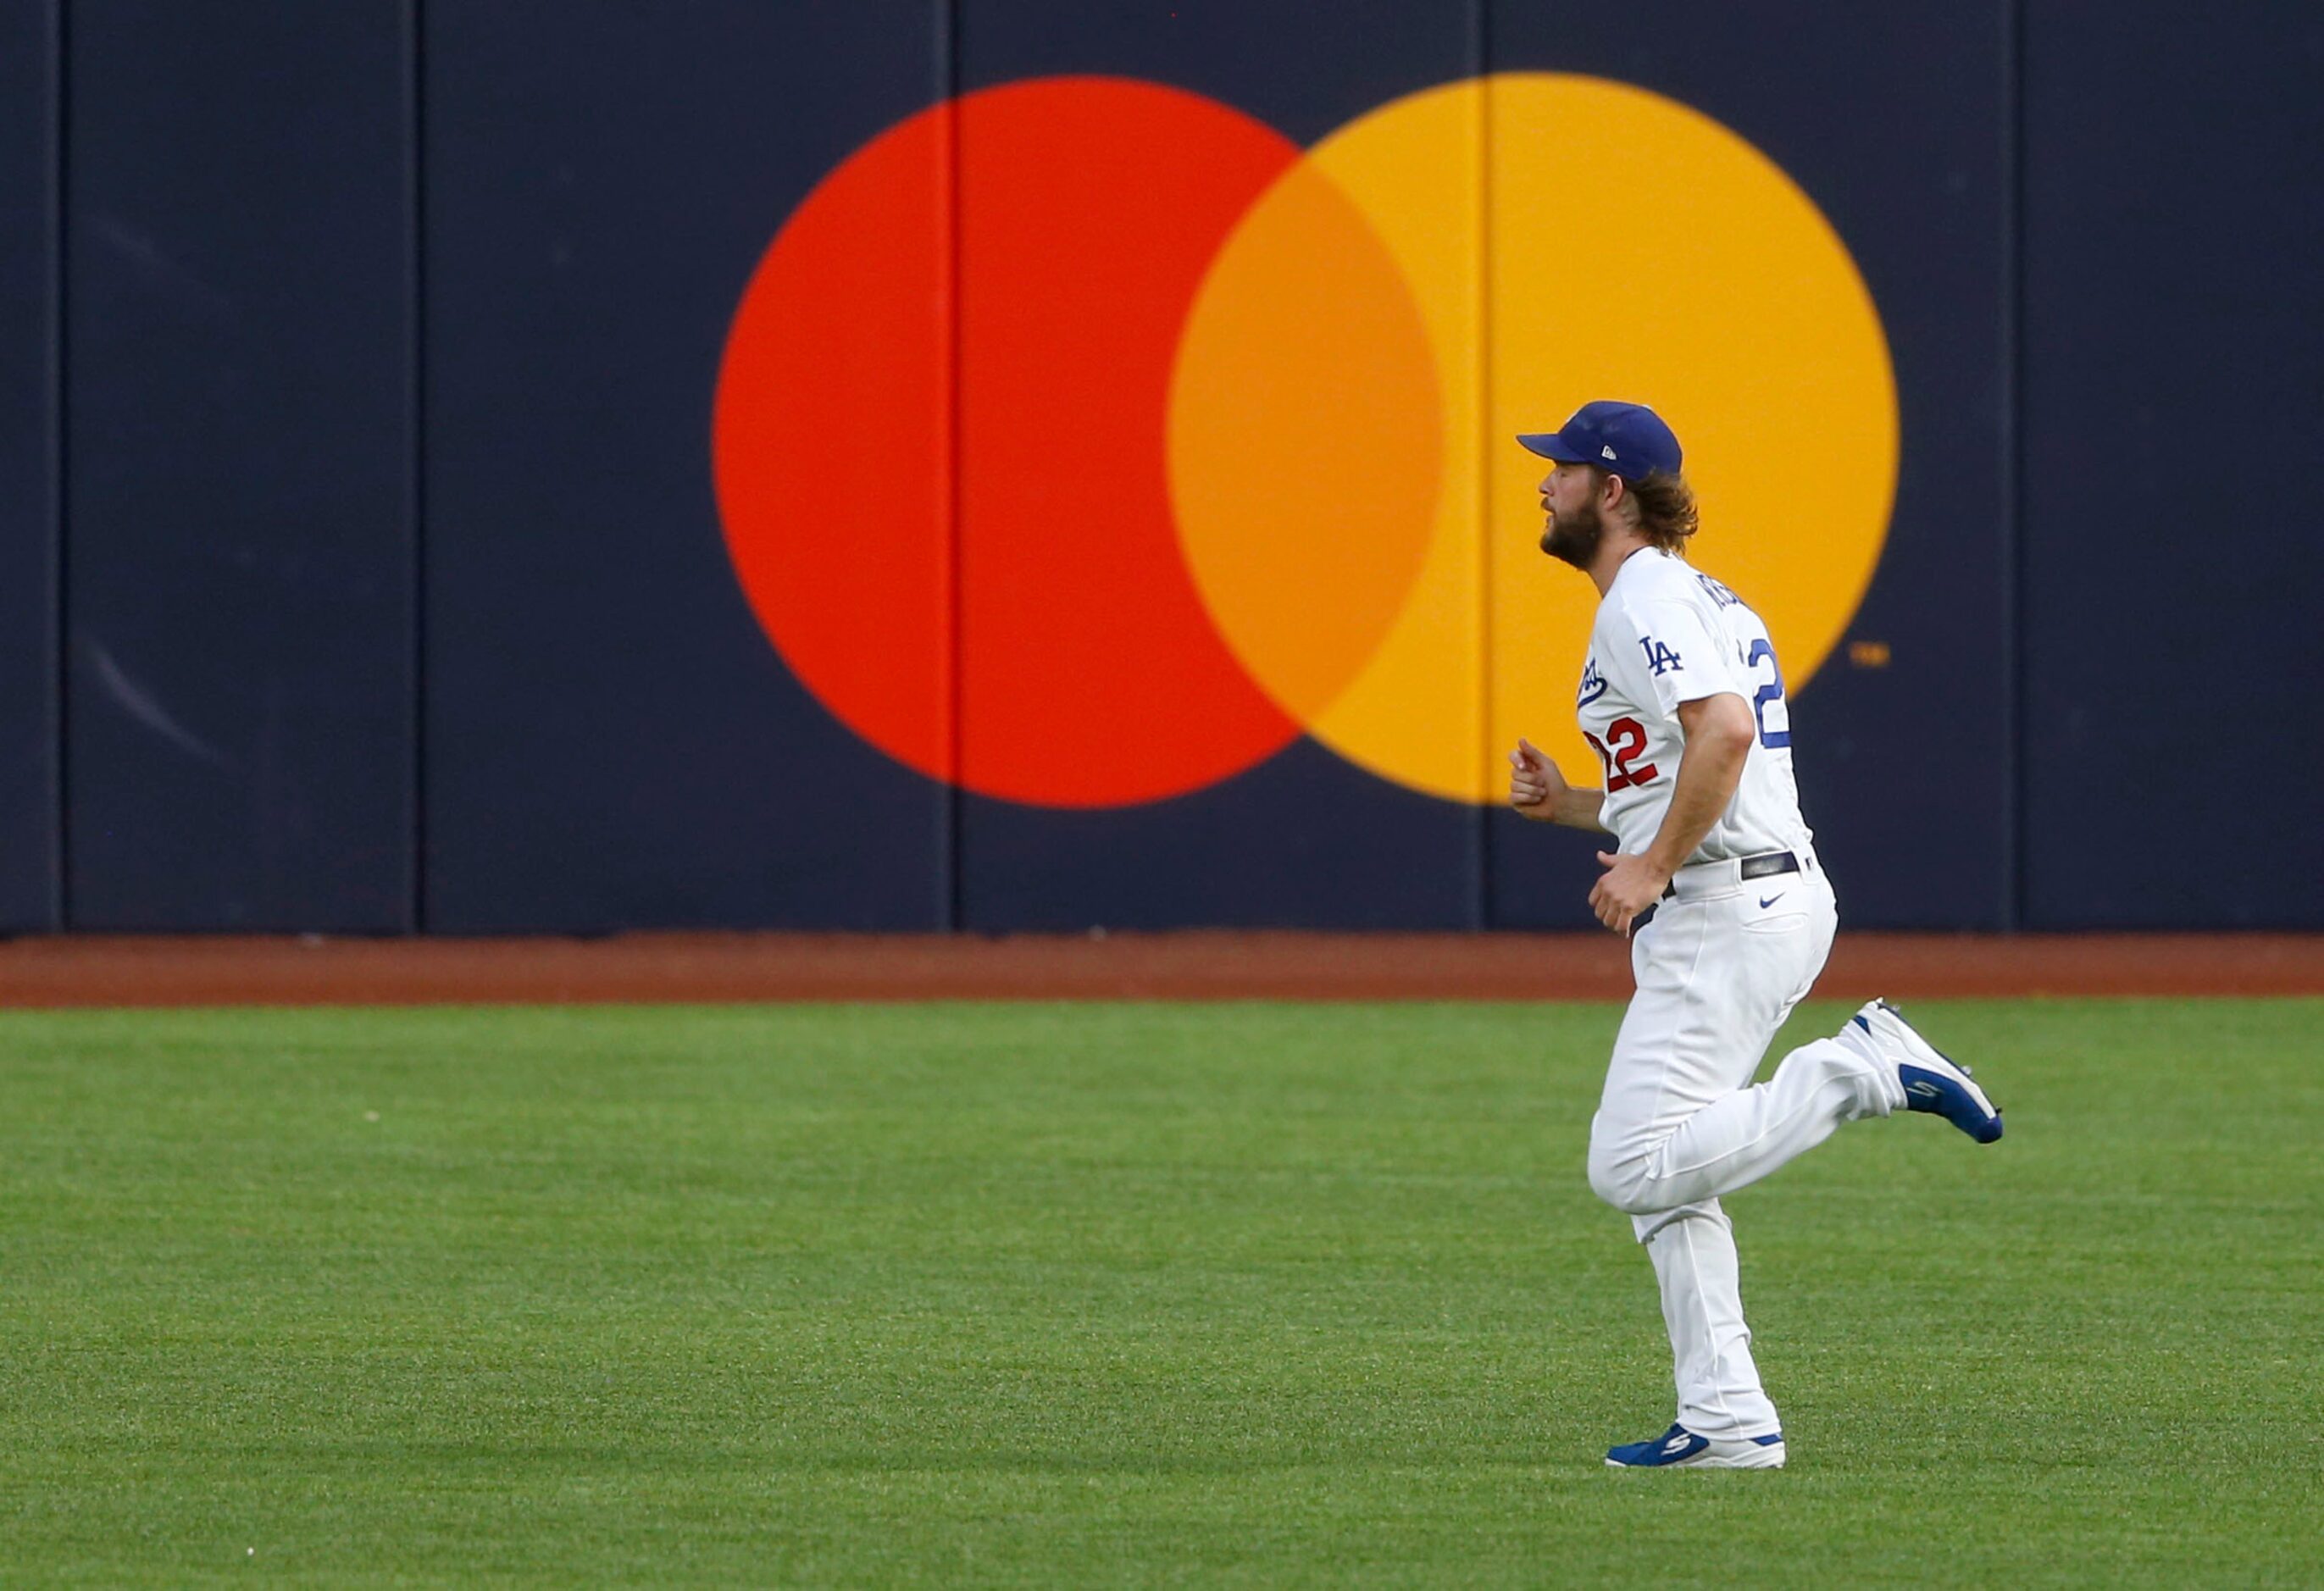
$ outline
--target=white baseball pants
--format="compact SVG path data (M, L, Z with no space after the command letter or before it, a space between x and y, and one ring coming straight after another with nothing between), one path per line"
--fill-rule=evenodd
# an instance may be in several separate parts
M1750 1355L1730 1224L1718 1198L1758 1180L1828 1137L1842 1121L1887 1114L1904 1102L1900 1081L1867 1050L1835 1039L1816 1040L1785 1055L1767 1081L1750 1084L1770 1039L1822 970L1837 925L1836 904L1829 882L1811 856L1801 871L1742 881L1737 862L1686 868L1632 946L1636 989L1616 1043L1589 1147L1589 1179L1598 1195L1628 1215L1655 1266L1674 1354L1679 1422L1705 1437L1746 1438L1774 1434L1781 1426Z

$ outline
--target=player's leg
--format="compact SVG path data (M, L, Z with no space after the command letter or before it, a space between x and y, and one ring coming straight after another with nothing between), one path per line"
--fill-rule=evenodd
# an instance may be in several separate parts
M1828 886L1818 873L1790 912L1775 913L1739 896L1661 913L1633 948L1639 990L1626 1016L1591 1139L1591 1180L1600 1194L1634 1215L1634 1228L1655 1265L1674 1361L1680 1421L1660 1439L1612 1448L1609 1463L1646 1467L1778 1467L1785 1461L1779 1421L1759 1382L1742 1312L1735 1243L1716 1194L1748 1183L1819 1143L1846 1119L1888 1113L1902 1103L1941 1111L1979 1138L1998 1135L1998 1117L1967 1119L1991 1108L1965 1071L1920 1041L1885 1004L1869 1007L1834 1039L1817 1040L1787 1054L1766 1084L1746 1088L1769 1040L1820 973L1837 923ZM1928 1104L1905 1099L1905 1087L1917 1077L1933 1092Z
M1869 1046L1842 1039L1818 1039L1788 1053L1766 1082L1747 1086L1767 1042L1820 972L1837 922L1829 887L1819 872L1795 885L1788 913L1755 912L1749 894L1689 903L1669 903L1642 936L1634 956L1639 989L1623 1026L1591 1142L1591 1186L1610 1203L1634 1216L1647 1216L1713 1199L1755 1182L1827 1138L1845 1120L1887 1113L1904 1101L1897 1074Z
M1751 1335L1742 1315L1736 1251L1727 1217L1716 1200L1634 1222L1655 1267L1667 1332L1672 1342L1677 1396L1677 1422L1659 1439L1610 1448L1607 1462L1619 1467L1765 1468L1783 1467L1787 1455L1777 1412L1764 1390L1749 1350Z
M1613 1448L1609 1463L1654 1467L1773 1467L1784 1462L1779 1418L1758 1377L1741 1304L1737 1252L1729 1219L1713 1196L1640 1213L1635 1204L1658 1148L1691 1118L1748 1083L1769 1040L1820 971L1836 922L1827 889L1787 913L1769 913L1730 900L1667 906L1633 946L1638 990L1626 1016L1592 1136L1591 1170L1594 1187L1634 1213L1634 1228L1655 1267L1673 1354L1679 1423L1662 1439Z
M1738 1256L1729 1219L1715 1199L1635 1221L1636 1230L1654 1265L1674 1357L1678 1422L1689 1431L1715 1439L1749 1439L1781 1434L1775 1406L1764 1390L1749 1347L1751 1338L1741 1305Z

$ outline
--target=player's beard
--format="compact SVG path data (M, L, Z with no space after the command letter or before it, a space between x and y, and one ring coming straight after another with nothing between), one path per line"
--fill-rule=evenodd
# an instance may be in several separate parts
M1551 522L1540 539L1541 550L1585 572L1591 566L1602 540L1604 529L1598 505L1592 501L1570 516L1551 510Z

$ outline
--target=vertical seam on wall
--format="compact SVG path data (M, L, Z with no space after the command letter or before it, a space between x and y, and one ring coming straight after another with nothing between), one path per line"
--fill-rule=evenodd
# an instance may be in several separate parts
M1477 498L1473 511L1479 549L1477 688L1474 751L1481 760L1471 769L1480 778L1489 766L1494 672L1492 609L1494 556L1490 500L1491 456L1493 234L1492 225L1493 89L1491 76L1490 0L1474 0L1474 78L1480 83L1476 179L1478 263L1477 280ZM1481 931L1493 925L1493 810L1489 782L1471 808L1476 887L1471 896L1474 929Z
M2003 163L2000 426L2000 473L2002 483L2002 643L2004 647L2007 822L2003 834L2004 926L2014 932L2025 926L2026 888L2024 868L2028 777L2025 752L2026 695L2024 595L2025 585L2022 428L2024 363L2023 349L2024 171L2024 10L2022 0L2002 0Z
M69 442L68 296L69 290L68 259L69 126L66 0L52 0L49 7L50 78L53 157L50 164L49 222L52 246L49 262L51 318L49 329L51 391L50 533L51 555L49 574L51 631L50 800L53 826L49 851L51 916L58 929L70 927L68 786L69 631L68 621L68 544Z
M427 706L426 285L424 0L410 0L405 10L407 38L409 261L410 314L407 373L410 476L408 496L411 538L410 604L411 648L409 661L410 689L410 719L411 737L410 933L425 933L428 925Z
M946 408L944 443L946 637L943 648L946 750L944 786L945 814L939 860L944 928L957 933L964 924L964 880L961 861L964 811L963 676L964 663L962 510L964 495L962 399L963 297L959 36L959 0L937 0L932 14L936 32L937 86L943 97L939 124L943 128L942 232L945 290L942 313L945 372L941 386Z

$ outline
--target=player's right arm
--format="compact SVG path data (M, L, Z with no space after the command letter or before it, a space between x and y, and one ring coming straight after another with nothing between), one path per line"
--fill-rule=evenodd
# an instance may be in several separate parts
M1572 787L1554 762L1522 737L1508 756L1512 768L1509 799L1512 808L1526 818L1603 832L1607 832L1599 818L1604 799L1603 789Z

